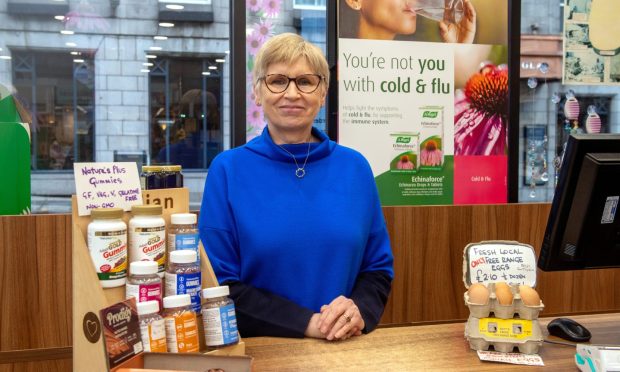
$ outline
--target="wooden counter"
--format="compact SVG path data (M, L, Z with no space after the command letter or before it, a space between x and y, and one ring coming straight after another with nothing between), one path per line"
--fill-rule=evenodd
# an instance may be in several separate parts
M330 342L312 339L292 339L268 337L245 338L246 354L254 358L254 370L259 371L283 371L287 370L304 371L350 370L359 372L366 371L448 370L469 371L499 371L516 370L533 371L538 370L577 371L574 360L575 347L570 346L544 343L539 352L546 367L521 366L499 363L481 362L464 337L464 323L455 323L415 326L380 328L369 334L354 338L341 342ZM570 317L588 328L593 334L592 343L620 345L620 313L579 316ZM546 324L554 318L540 319L542 330L546 334ZM550 340L559 340L553 336Z

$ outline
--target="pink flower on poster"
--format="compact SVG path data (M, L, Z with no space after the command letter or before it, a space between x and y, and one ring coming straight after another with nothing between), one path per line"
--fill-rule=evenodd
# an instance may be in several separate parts
M253 34L255 34L261 41L262 42L266 41L272 34L273 29L273 25L269 20L265 19L263 20L262 20L258 23L253 25Z
M281 4L281 0L265 0L264 6L264 10L267 16L270 17L277 17L280 11Z
M248 111L247 109L248 114L247 116L248 124L249 124L254 127L260 127L260 128L264 127L264 122L263 113L260 107L252 103L248 107Z
M443 154L441 150L438 147L436 142L432 140L429 140L424 147L421 152L420 157L420 165L425 166L439 166L442 164Z
M247 0L246 3L247 8L251 11L256 12L260 10L263 4L263 1L261 0Z
M246 41L248 49L248 53L252 56L255 56L258 51L264 42L256 33L252 32L251 34L247 36Z
M508 71L502 66L496 66L488 64L482 68L480 72L473 75L468 80L462 93L458 92L455 97L455 155L505 155L507 146L507 123L508 101Z

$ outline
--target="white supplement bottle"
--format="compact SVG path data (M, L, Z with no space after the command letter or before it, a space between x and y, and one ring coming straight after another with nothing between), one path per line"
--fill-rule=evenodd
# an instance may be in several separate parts
M122 219L123 215L123 209L119 208L98 208L91 210L91 222L89 223L87 231L88 248L97 274L102 287L107 288L118 287L126 284L127 260L127 227L125 223Z
M157 274L158 266L156 262L152 261L138 261L130 263L129 271L129 275L127 279L126 290L126 298L135 297L137 303L140 303L153 300L157 302L161 308L163 293L162 280Z
M164 274L166 258L166 223L162 216L162 205L135 205L131 207L133 216L129 222L129 231L128 235L129 241L129 258L130 262L141 261L155 261L158 265L158 275L163 278Z
M190 295L192 308L194 312L199 313L201 308L201 272L200 267L197 262L196 252L189 250L182 250L170 252L170 259L165 276L165 295L168 296L184 294Z
M199 238L199 233L197 227L197 218L196 214L190 213L177 213L170 216L170 226L168 234L168 248L169 252L177 250L194 250L197 254L197 260L200 265Z
M156 301L148 301L143 302L137 303L137 309L141 335L144 351L149 352L167 352L167 344L164 318L158 314L161 305Z
M215 348L226 346L238 343L239 339L237 329L237 323L235 309L233 300L228 297L229 293L229 286L219 286L202 289L202 295L205 300L201 312L206 346Z

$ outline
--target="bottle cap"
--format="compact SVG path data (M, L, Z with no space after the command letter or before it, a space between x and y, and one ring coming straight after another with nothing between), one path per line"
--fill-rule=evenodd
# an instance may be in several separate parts
M143 315L155 313L159 312L159 305L158 301L152 300L150 301L143 302L139 302L135 305L137 306L137 311L138 315Z
M229 287L227 286L217 286L219 287L214 287L204 288L202 291L202 298L208 299L209 298L213 298L227 296L229 295Z
M130 275L140 275L157 274L158 270L158 263L155 261L135 261L130 263L129 271Z
M161 215L162 213L162 206L160 205L133 205L131 210L133 215Z
M124 210L120 208L96 208L91 210L91 218L96 219L94 218L101 219L117 219L122 218Z
M179 213L177 214L172 214L170 218L171 218L171 223L174 224L184 225L191 224L196 224L197 220L197 218L196 214L190 213Z
M178 307L187 306L191 305L191 299L189 294L184 294L180 295L176 295L168 296L163 298L163 307L166 308L173 308Z
M175 263L193 263L197 261L197 252L190 249L185 249L187 250L178 250L170 252L170 262Z

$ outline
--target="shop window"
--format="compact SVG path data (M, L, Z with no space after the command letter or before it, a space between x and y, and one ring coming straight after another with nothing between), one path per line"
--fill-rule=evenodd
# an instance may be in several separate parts
M222 57L195 58L167 57L158 58L149 72L150 114L150 152L151 164L171 164L180 165L185 169L206 169L215 156L223 150L222 113Z
M13 83L16 89L17 97L31 113L32 157L31 164L32 170L49 170L72 169L74 162L88 162L94 160L94 135L93 131L94 115L94 61L87 55L74 56L60 52L24 51L14 51L13 56Z

